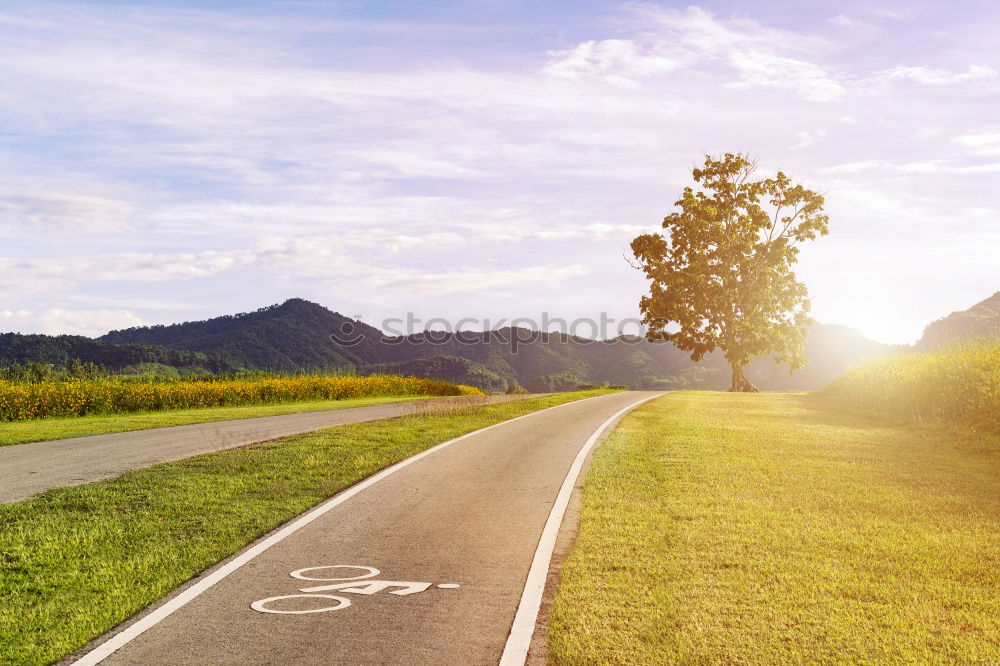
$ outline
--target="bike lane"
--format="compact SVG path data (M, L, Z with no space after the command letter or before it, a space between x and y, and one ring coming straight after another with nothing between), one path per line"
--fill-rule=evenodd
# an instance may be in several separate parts
M575 402L494 427L427 455L371 485L266 550L105 658L101 664L496 664L503 652L543 527L567 472L584 443L608 417L653 393L628 392Z

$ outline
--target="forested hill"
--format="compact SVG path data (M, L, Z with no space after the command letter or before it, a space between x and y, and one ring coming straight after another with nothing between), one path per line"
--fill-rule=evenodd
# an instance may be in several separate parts
M60 335L56 336L1 333L0 338L0 365L27 364L33 362L65 367L75 359L100 365L115 371L142 364L160 364L166 366L211 372L215 374L233 372L237 367L213 355L143 343L114 344L81 336Z
M279 372L294 372L310 369L354 368L361 365L386 361L380 354L382 333L376 329L310 302L300 299L290 299L284 303L267 307L248 313L221 316L208 320L113 331L102 337L102 341L110 343L145 343L215 355L233 365L246 368ZM352 340L356 338L361 342L355 345L340 344L336 340Z
M597 341L555 333L510 329L452 335L426 332L405 337L386 337L380 330L305 300L293 299L252 312L166 326L141 327L111 332L97 340L79 336L0 334L0 365L35 362L64 366L74 359L96 363L117 372L151 364L195 372L229 373L242 370L285 372L338 370L362 373L386 372L468 383L492 392L518 385L535 390L556 390L580 384L612 383L644 388L727 388L730 379L724 358L716 352L697 365L670 343L652 343L636 338ZM809 364L795 374L766 358L756 359L746 373L761 389L806 390L821 387L853 364L911 349L874 343L848 327L816 324L811 328L805 349ZM933 349L963 338L1000 335L1000 292L966 310L954 313L929 325L916 349Z
M608 383L651 388L725 388L729 382L725 361L718 353L695 365L686 354L668 343L652 343L632 337L600 342L556 333L511 329L457 335L417 334L402 338L386 338L379 330L300 298L249 313L166 326L143 327L111 332L100 340L108 344L140 343L205 354L227 364L252 369L286 372L347 367L363 373L388 371L469 383L494 391L516 384L537 389L565 387L575 383ZM823 385L854 362L895 352L893 348L875 343L846 327L814 326L806 349L812 364L794 375L768 359L759 359L748 370L748 375L763 388L786 389L811 389Z
M488 389L494 387L498 376L504 384L525 384L542 376L569 373L583 383L594 381L635 385L668 375L691 364L686 354L667 344L655 344L639 340L599 341L516 328L457 335L417 334L402 338L388 338L379 330L300 298L252 312L166 326L141 327L111 332L100 339L107 343L143 343L204 353L249 369L290 372L313 369L351 368L370 373L378 368L427 376L436 371L453 371L461 376L480 376ZM438 357L451 357L434 363L425 362ZM441 379L458 380L458 376L450 375ZM469 363L456 364L458 357Z
M608 341L598 341L556 333L547 333L523 329L504 328L485 332L464 332L459 335L442 335L435 333L425 333L383 341L383 358L390 363L403 363L416 359L428 360L442 356L463 358L502 378L510 384L546 386L545 379L540 385L536 380L553 376L573 376L577 383L603 383L650 386L655 380L669 376L692 364L687 355L668 343L651 343L635 338L621 338ZM569 381L560 380L560 386Z
M964 339L977 338L1000 338L1000 291L966 310L955 312L928 325L921 339L917 344L918 349L931 350L945 346Z

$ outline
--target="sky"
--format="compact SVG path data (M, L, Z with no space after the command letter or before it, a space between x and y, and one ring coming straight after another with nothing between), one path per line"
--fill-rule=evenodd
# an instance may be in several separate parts
M0 16L0 331L98 335L115 328L209 318L302 297L378 326L388 318L506 320L634 318L647 284L626 260L630 238L657 229L705 153L750 152L765 174L780 170L826 196L831 234L804 247L796 273L808 286L816 320L847 325L880 342L913 343L928 322L980 301L1000 289L1000 113L1000 4L991 1L937 2L751 2L659 3L484 1L376 2L107 1L90 3L4 0Z

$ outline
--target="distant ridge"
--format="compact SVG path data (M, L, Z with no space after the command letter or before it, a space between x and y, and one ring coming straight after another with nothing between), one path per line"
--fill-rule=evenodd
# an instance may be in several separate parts
M540 386L565 384L571 377L596 386L604 382L647 388L725 388L728 384L725 361L720 354L712 354L701 364L693 364L688 355L668 343L652 343L636 338L597 341L556 333L514 329L456 335L419 333L401 338L389 338L377 329L306 300L296 298L251 312L165 326L140 327L110 332L99 340L108 344L142 344L199 353L230 366L278 372L341 368L365 374L381 371L469 383L494 392L515 385ZM847 327L818 325L812 327L806 348L811 364L795 374L767 359L757 359L748 369L748 374L762 389L809 389L821 387L853 363L897 352L898 348L874 342ZM513 336L521 341L514 352L509 342ZM348 339L361 338L356 345L343 344Z
M35 362L65 366L75 359L99 364L115 371L142 364L159 364L172 367L214 373L226 373L235 371L239 368L214 355L144 343L115 344L82 336L65 335L55 336L34 334L0 333L0 365L24 364Z
M964 339L990 337L1000 337L1000 292L996 292L988 298L974 305L966 310L954 312L946 317L936 320L927 326L922 337L916 346L921 350L932 350Z
M294 298L251 312L217 317L207 320L112 331L99 339L112 344L145 343L215 355L237 367L278 372L292 372L310 369L354 368L359 365L381 361L376 351L382 334L378 330L303 299ZM343 330L346 325L364 337L360 345L349 347L335 343L330 336Z
M0 364L38 362L65 365L75 358L104 365L116 372L136 372L135 368L150 365L184 370L182 374L229 373L243 370L287 373L336 370L366 374L382 372L432 378L469 384L497 393L513 386L537 387L608 383L655 389L709 388L725 389L728 385L727 365L720 353L709 354L700 365L669 343L651 343L635 337L598 341L556 333L516 329L461 334L419 333L403 337L387 337L378 329L304 299L295 298L250 312L196 321L112 331L101 337L0 334ZM773 390L808 390L821 387L855 363L912 350L932 350L962 339L1000 335L1000 296L1000 291L975 305L929 324L916 347L885 345L870 340L846 326L813 324L805 346L809 365L791 375L787 366L765 358L755 359L746 373L761 388ZM515 351L509 342L513 337L519 341Z
M478 376L476 385L489 390L529 382L543 376L568 372L587 380L635 385L662 377L691 364L686 354L669 344L619 341L601 342L559 334L508 328L484 333L463 332L462 336L418 333L404 337L389 338L377 329L306 300L296 298L252 312L166 326L138 327L111 332L99 339L111 344L142 343L212 355L236 366L267 371L292 372L313 369L349 368L364 373L380 370L429 376L431 370L450 373L436 378L454 381ZM513 350L509 341L515 336L520 342ZM359 340L355 345L343 344L344 339Z

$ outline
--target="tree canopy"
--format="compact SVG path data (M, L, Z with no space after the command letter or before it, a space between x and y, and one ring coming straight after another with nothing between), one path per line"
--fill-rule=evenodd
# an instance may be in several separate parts
M758 177L756 161L746 155L728 153L720 157L706 156L703 167L693 169L694 187L688 185L674 205L680 209L663 220L664 233L642 235L632 240L631 247L639 267L650 281L650 292L641 298L640 307L650 340L668 339L698 362L709 352L721 350L732 368L732 391L757 391L742 370L756 356L770 355L798 370L805 363L804 344L808 324L810 303L805 285L798 281L792 269L798 258L799 244L828 233L828 216L823 213L824 197L794 182L780 170L774 177Z

